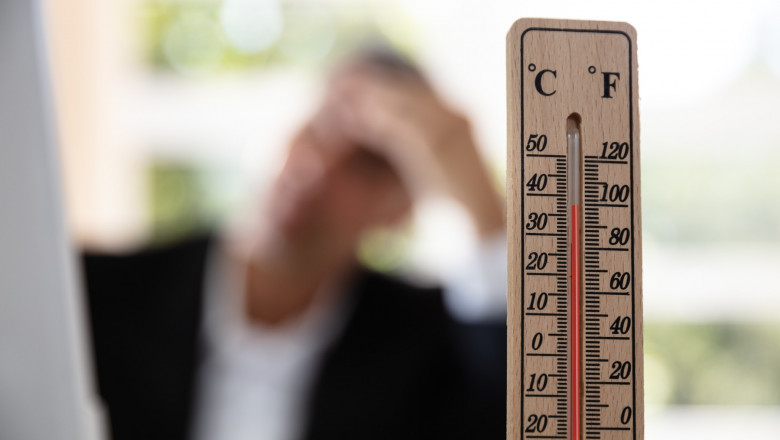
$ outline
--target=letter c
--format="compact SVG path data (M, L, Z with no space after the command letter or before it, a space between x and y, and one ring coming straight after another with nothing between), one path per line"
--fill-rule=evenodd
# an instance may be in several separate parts
M554 88L551 92L547 92L543 89L542 84L543 76L547 73L551 73L554 78L557 78L557 72L553 70L548 69L544 69L539 72L536 76L535 81L535 88L541 95L546 96L551 96L557 92Z

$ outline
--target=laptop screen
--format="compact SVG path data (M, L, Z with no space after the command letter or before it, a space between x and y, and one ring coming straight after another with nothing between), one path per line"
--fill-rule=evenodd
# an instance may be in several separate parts
M98 414L88 354L86 329L81 318L84 312L75 272L75 260L65 229L59 163L57 158L48 70L45 55L40 1L7 0L0 2L0 438L31 440L57 439L76 440L98 438Z

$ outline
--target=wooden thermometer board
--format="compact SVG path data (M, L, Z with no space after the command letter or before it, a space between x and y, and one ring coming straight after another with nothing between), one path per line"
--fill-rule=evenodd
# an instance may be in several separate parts
M642 305L639 136L636 43L636 31L627 23L536 19L519 19L509 31L507 47L508 103L508 167L507 190L508 232L508 439L568 439L643 440L643 396Z

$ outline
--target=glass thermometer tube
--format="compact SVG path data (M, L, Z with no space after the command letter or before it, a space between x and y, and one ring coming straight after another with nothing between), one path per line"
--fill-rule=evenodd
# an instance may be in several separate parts
M568 165L568 196L570 208L569 222L570 274L570 307L571 313L570 346L571 350L570 359L571 400L569 405L571 413L571 440L580 440L580 391L581 387L580 368L580 254L579 250L580 244L580 184L581 180L580 167L580 135L577 118L573 115L567 121Z

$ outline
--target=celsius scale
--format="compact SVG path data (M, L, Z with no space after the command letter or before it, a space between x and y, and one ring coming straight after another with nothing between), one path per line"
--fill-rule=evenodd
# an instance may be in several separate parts
M612 22L535 19L518 19L507 36L508 142L507 200L508 222L508 386L507 439L643 440L643 388L640 165L636 43L636 32L629 24Z

